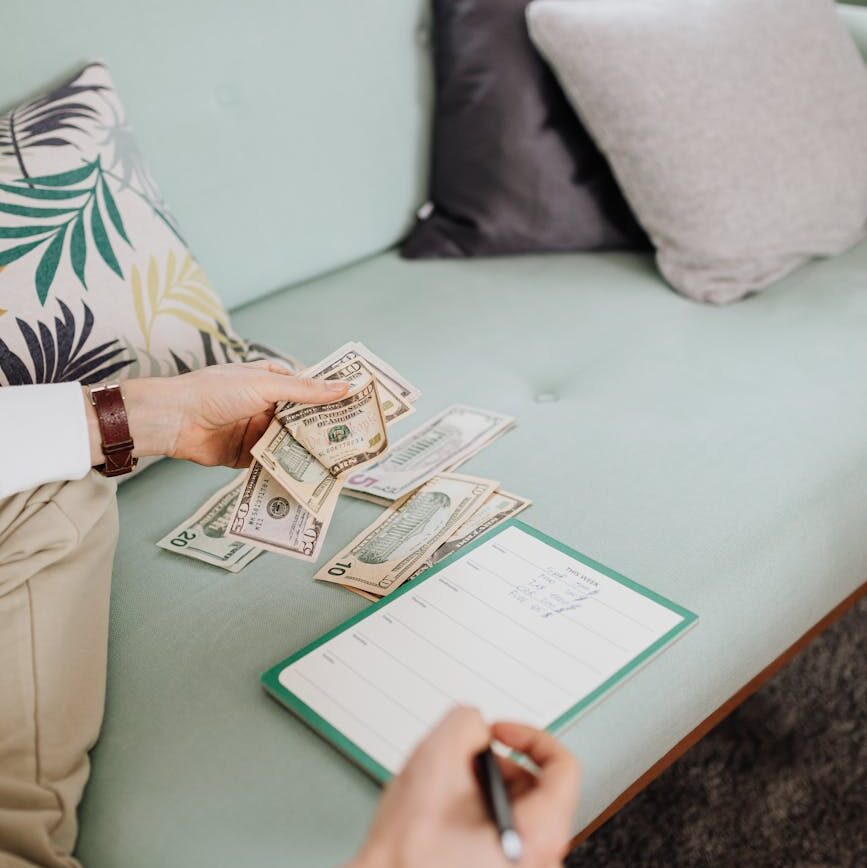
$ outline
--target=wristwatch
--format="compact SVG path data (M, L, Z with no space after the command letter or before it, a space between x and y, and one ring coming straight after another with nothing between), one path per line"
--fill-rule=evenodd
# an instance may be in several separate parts
M90 400L95 409L101 436L101 449L105 458L105 463L94 468L107 477L119 476L133 472L139 460L133 456L134 443L129 430L128 418L120 385L115 382L89 388Z

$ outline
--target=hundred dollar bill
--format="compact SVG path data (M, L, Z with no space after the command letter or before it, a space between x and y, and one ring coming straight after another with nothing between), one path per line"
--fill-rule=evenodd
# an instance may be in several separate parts
M298 504L258 462L253 462L246 474L242 489L229 520L227 537L308 562L314 562L318 557L339 496L339 487L324 505L318 518Z
M520 513L533 503L530 499L497 490L471 515L428 557L425 563L419 568L418 573L422 572L469 543L485 532ZM347 589L372 602L378 601L380 596L348 586Z
M390 423L415 411L413 405L420 395L420 391L360 342L348 342L324 359L302 372L304 376L324 380L341 379L354 384L370 372L374 377L386 421ZM296 405L289 402L278 409L275 417L282 423Z
M386 501L395 501L415 489L438 473L453 469L515 425L512 417L455 403L434 418L408 434L392 446L383 458L348 477L344 489L345 493L371 499L379 498Z
M386 426L379 401L379 395L369 374L345 398L331 404L314 406L297 404L284 418L283 424L275 418L251 450L252 455L302 507L319 517L332 496L337 497L344 481L337 478L382 454L388 446Z
M415 573L433 551L488 498L499 485L495 481L445 472L429 480L418 490L390 506L388 510L318 571L313 578L356 588L379 595L389 594Z
M227 538L225 534L232 510L242 489L247 475L246 470L213 495L189 518L160 540L157 545L165 550L196 559L236 573L262 553L262 549L245 542Z

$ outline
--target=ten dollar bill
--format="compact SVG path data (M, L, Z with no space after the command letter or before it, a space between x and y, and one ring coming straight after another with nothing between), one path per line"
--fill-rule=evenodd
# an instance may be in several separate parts
M388 594L413 575L424 565L429 555L496 490L498 482L464 475L443 473L428 481L417 491L394 504L379 518L317 572L314 578L359 588L380 595Z

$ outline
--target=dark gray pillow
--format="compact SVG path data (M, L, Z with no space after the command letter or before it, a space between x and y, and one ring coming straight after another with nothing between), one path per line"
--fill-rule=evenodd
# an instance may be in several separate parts
M430 200L401 250L405 257L447 257L646 246L646 239L619 190L608 167L530 41L524 17L527 0L433 0L436 89Z

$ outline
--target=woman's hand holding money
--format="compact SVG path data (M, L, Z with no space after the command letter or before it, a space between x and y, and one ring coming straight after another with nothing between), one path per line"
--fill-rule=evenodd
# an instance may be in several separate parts
M250 448L261 436L270 422L276 405L288 401L316 404L329 403L344 397L349 385L342 381L318 381L293 375L280 366L264 361L218 365L175 377L132 379L121 384L136 456L163 455L187 460L208 466L247 467L251 461ZM85 399L92 463L96 465L103 462L100 433L95 412L89 400Z

